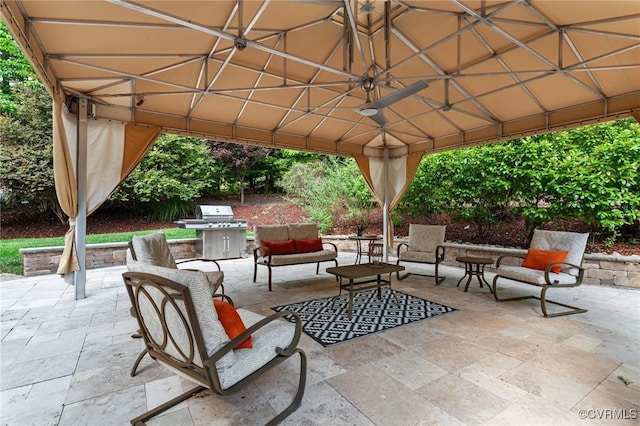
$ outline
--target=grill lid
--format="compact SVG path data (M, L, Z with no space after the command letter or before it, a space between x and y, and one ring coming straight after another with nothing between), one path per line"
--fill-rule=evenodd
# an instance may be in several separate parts
M233 220L234 215L231 206L207 205L198 205L196 209L196 218L209 221L229 221Z

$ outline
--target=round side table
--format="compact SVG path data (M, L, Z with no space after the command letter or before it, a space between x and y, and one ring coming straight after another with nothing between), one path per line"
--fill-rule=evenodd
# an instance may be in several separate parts
M383 238L379 236L375 235L366 235L362 236L349 236L348 239L356 241L357 248L356 249L356 259L355 264L358 264L362 262L362 255L369 255L369 247L365 248L362 243L367 242L370 244L376 241L382 240Z
M465 277L468 277L465 285L464 292L468 292L468 288L473 276L477 277L480 287L483 287L483 283L486 284L491 293L492 289L490 285L486 280L484 276L484 271L485 265L489 265L493 264L493 260L490 258L476 257L467 256L463 257L456 257L456 261L464 263L465 267L465 275L458 281L458 287Z

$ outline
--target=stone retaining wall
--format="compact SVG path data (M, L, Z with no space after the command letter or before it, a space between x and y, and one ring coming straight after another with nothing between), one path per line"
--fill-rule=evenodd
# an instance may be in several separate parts
M33 248L19 249L23 257L24 276L32 276L56 273L62 252L63 247L44 247L42 248ZM105 243L103 244L93 244L87 245L86 252L86 259L87 269L94 269L104 267L117 266L126 264L126 252L128 248L128 243ZM180 240L170 240L169 244L172 253L177 260L195 257L195 239L182 239Z
M640 288L640 256L624 256L597 254L586 254L583 265L587 268L585 284L606 285ZM30 276L55 273L57 269L62 251L62 247L48 247L46 248L35 248L21 249L25 276ZM454 259L460 256L490 257L495 260L502 255L524 255L527 250L490 246L483 246L445 242L446 252L444 264L459 267L463 266ZM87 246L87 269L124 265L127 243L112 243L108 244L95 244ZM183 259L195 257L195 239L169 240L172 253L176 259ZM356 242L345 236L324 236L323 241L335 243L340 251L356 252ZM407 241L399 238L394 245L394 252L389 254L394 256L398 244ZM248 244L250 249L254 241L248 237ZM488 266L486 270L490 272L494 269Z

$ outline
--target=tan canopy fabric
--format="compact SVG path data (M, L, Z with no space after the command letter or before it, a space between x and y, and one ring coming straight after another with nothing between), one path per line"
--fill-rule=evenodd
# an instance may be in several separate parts
M96 117L160 126L162 131L230 141L350 156L382 157L381 132L392 135L396 143L389 147L391 158L414 152L428 153L626 117L640 105L640 1L620 0L564 1L447 0L155 1L96 0L92 1L2 1L2 17L52 93L89 96Z
M89 120L87 136L87 151L91 153L87 159L87 214L94 212L137 165L148 151L159 134L159 127L127 125L125 123L106 120ZM69 229L65 236L65 246L58 269L58 274L66 274L80 269L75 252L75 222L78 212L77 175L77 163L76 154L78 141L77 134L77 117L67 111L65 106L56 101L54 105L54 176L57 196L63 210L69 217Z

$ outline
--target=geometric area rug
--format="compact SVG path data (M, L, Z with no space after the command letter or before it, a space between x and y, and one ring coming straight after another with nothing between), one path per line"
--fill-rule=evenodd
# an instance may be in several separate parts
M291 310L299 314L302 324L302 330L308 335L323 346L327 346L365 336L414 322L419 321L455 311L456 309L398 291L382 287L382 297L378 298L376 288L354 293L353 298L353 315L351 320L347 314L348 294L310 300L271 308L275 311Z

